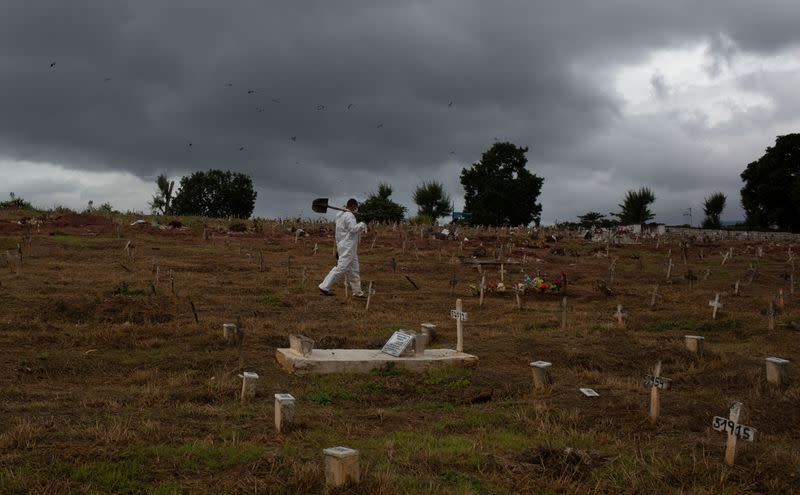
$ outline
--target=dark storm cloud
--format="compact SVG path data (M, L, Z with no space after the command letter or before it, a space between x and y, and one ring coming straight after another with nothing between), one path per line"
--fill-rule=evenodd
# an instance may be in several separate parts
M658 163L674 162L668 131L623 154L612 146L632 144L625 137L637 129L622 121L620 96L613 91L613 68L645 59L652 50L709 39L709 71L717 74L736 52L772 53L798 41L794 20L800 12L797 2L770 2L758 5L746 1L672 2L409 2L344 1L284 2L27 1L4 2L0 25L0 156L60 164L71 169L128 171L146 180L163 171L174 176L215 166L250 173L261 193L258 212L286 213L268 202L271 195L296 212L312 195L365 194L380 180L391 180L404 203L414 184L431 177L444 180L456 197L458 167L474 162L495 138L530 146L531 168L557 177L558 170L571 169L564 177L586 177L580 172L611 168L643 182L675 183L674 173L637 167L635 153L659 155L653 148L666 150ZM667 95L669 82L654 75L653 91ZM617 138L596 138L610 129L623 129ZM647 122L660 130L661 122Z

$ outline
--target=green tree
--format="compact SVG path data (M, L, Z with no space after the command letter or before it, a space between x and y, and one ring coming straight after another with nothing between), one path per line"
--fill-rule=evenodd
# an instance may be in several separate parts
M169 181L165 174L157 177L156 181L157 189L151 201L148 203L153 212L159 212L162 214L169 214L173 196L174 181Z
M741 175L744 185L741 191L741 202L746 214L746 220L749 227L766 228L776 224L782 230L796 231L800 230L800 133L777 136L774 147L768 147L762 157L748 165Z
M174 198L168 211L172 214L179 215L193 215L213 217L225 217L248 218L252 215L257 194L253 187L252 179L244 174L218 170L210 170L206 172L199 171L187 176L182 177L180 181L180 189Z
M448 215L452 212L453 206L449 195L445 193L443 185L435 181L424 182L417 187L413 195L413 199L418 207L418 214L425 215L431 219L431 223L435 223L438 218Z
M578 217L580 226L587 228L591 228L592 226L599 227L610 227L613 223L602 214L594 211L591 211L579 216Z
M30 203L26 201L21 197L16 196L14 192L9 192L10 200L6 201L0 201L0 209L33 209Z
M365 201L359 205L359 219L368 223L370 222L389 223L400 222L404 219L406 208L396 203L390 199L393 189L389 184L383 183L379 183L377 193L371 193Z
M526 170L528 147L518 147L508 142L497 142L492 145L490 149L483 153L480 161L467 168L462 169L460 179L465 191L465 212L471 215L466 221L474 225L527 225L532 221L539 225L542 206L537 202L544 179Z
M642 224L656 217L649 209L649 205L653 203L656 199L654 193L648 187L641 187L638 191L630 190L627 193L622 204L618 205L621 209L621 213L611 213L611 215L619 218L619 222L624 225L637 224Z
M717 229L721 228L721 223L720 216L726 205L726 196L721 192L716 192L704 199L704 204L703 209L706 216L702 224L703 228Z

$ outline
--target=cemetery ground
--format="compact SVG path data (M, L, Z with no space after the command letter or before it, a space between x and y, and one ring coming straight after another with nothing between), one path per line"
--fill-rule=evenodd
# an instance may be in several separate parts
M788 242L697 241L683 254L676 237L616 247L568 236L554 243L521 232L467 231L462 255L468 258L481 243L490 257L500 251L525 265L504 265L506 286L522 281L521 271L569 277L565 294L524 293L520 311L512 292L487 294L482 308L467 286L481 282L477 269L458 262L459 241L420 238L418 227L375 228L360 240L361 278L376 288L367 313L364 300L346 298L341 282L334 298L320 295L316 286L334 263L331 224L302 224L308 235L295 238L291 223L247 222L247 233L228 232L228 222L183 218L180 230L129 224L136 218L54 214L32 228L16 224L25 212L0 214L0 493L322 493L325 489L322 449L342 445L360 451L361 482L332 493L786 493L800 491L800 389L797 366L800 361L800 334L790 323L800 318L797 299L784 275L791 271ZM416 374L389 367L365 374L290 375L277 365L274 349L287 346L290 332L310 336L319 348L380 348L395 329L418 329L422 321L437 324L437 339L430 347L455 348L456 326L449 313L458 297L464 302L464 351L480 358L474 368L447 367ZM740 423L757 429L756 442L740 441L734 467L724 465L726 434L712 429L713 416L725 416L734 400L744 404ZM648 414L650 391L642 382L659 360L672 388L661 391L660 417L653 423ZM297 399L294 420L279 434L272 423L275 393L290 393ZM788 358L788 384L776 388L765 381L765 357ZM552 385L534 390L530 361L549 361ZM240 372L258 372L255 399L242 403ZM239 346L224 341L221 327L239 318L246 335ZM771 331L761 312L783 289L783 309ZM684 346L684 334L705 336L704 355L693 356ZM486 266L487 285L500 280L499 267ZM722 305L714 320L709 302L718 292ZM566 329L561 323L561 297L567 296ZM618 304L627 317L622 327L614 315ZM600 397L585 397L578 388L593 388ZM669 281L665 275L670 250L674 264ZM651 308L652 289L658 283L658 298ZM729 247L734 255L721 264ZM698 280L684 277L690 268Z

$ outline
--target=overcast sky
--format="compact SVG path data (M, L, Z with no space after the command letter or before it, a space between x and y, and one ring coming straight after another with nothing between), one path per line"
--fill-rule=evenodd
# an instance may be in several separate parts
M177 178L192 171L219 168L251 174L258 192L256 216L310 215L310 200L324 195L341 204L351 195L362 200L381 180L394 185L394 199L412 209L411 192L423 180L443 181L458 210L464 205L458 172L478 159L496 139L530 147L528 169L544 178L542 221L571 220L588 211L616 212L626 190L646 186L654 190L656 221L687 223L686 209L692 207L694 224L701 222L703 198L718 190L729 196L723 219L740 219L740 172L780 135L800 131L800 2L751 0L657 1L630 0L540 1L267 0L227 1L0 0L0 175L4 187L42 207L111 203L118 209L146 210L158 173Z

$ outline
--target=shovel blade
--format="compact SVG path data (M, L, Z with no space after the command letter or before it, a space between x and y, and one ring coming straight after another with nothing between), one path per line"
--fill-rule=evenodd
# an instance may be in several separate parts
M328 208L328 198L319 198L312 201L312 210L317 213L326 213Z

